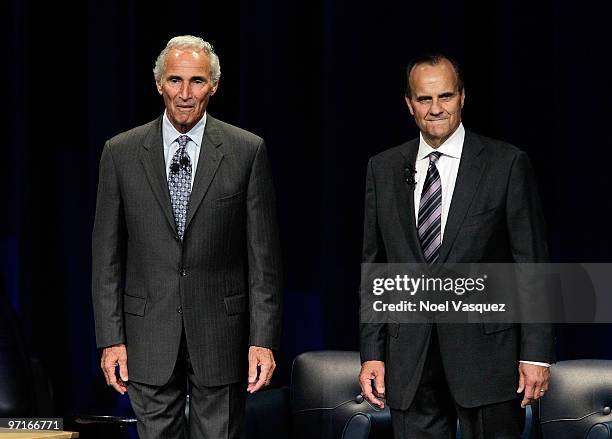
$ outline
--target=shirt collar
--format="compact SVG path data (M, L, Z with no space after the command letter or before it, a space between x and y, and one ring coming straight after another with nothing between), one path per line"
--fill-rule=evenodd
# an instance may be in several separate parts
M168 147L177 140L177 139L182 133L178 132L169 120L166 111L164 111L162 123L162 132L164 145ZM207 113L205 112L203 116L192 129L185 133L197 147L201 146L207 119Z
M441 145L436 149L432 148L424 139L422 133L420 134L419 147L417 155L417 160L421 160L427 157L431 152L438 151L444 155L459 159L461 156L465 135L465 130L461 122L460 124L453 134Z

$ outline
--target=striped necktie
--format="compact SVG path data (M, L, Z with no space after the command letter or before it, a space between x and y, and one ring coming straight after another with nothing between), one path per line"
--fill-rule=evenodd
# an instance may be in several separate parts
M429 165L422 191L418 217L418 234L422 249L426 260L429 264L433 264L438 260L441 243L441 224L442 202L442 190L440 176L436 164L442 153L436 151L429 154Z

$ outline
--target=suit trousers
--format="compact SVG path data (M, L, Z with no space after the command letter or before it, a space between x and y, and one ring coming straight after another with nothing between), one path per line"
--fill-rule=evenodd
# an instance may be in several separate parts
M244 439L245 433L246 382L241 382L211 387L198 384L195 377L187 349L184 331L179 352L174 370L168 382L162 386L155 386L129 381L128 386L129 398L137 419L137 428L140 439ZM188 393L189 401L188 420L185 414Z
M436 325L433 325L426 359L420 383L413 401L407 410L399 410L391 409L392 424L395 439L454 439L456 435L457 418L461 429L462 439L516 439L520 438L524 425L524 410L520 406L521 398L488 405L471 408L462 407L455 403L447 384L441 358Z

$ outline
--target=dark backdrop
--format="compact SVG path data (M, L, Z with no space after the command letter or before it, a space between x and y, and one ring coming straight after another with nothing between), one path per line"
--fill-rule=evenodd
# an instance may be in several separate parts
M73 5L29 0L3 1L2 136L1 184L4 203L0 226L0 257L4 286L20 316L30 348L39 353L53 380L58 414L87 410L93 406L121 409L127 403L104 386L95 345L90 297L90 237L94 213L98 161L105 139L159 116L163 104L155 89L151 69L155 58L169 37L192 32L212 42L220 56L223 74L220 89L208 109L212 115L260 134L267 140L277 192L285 268L285 328L275 385L287 384L291 359L300 352L316 349L357 349L357 296L362 228L362 203L366 158L418 134L403 101L404 65L420 50L445 50L463 65L467 94L464 124L471 130L513 143L528 152L536 170L548 221L554 261L607 262L612 233L607 225L612 205L609 193L611 90L608 64L610 7L595 2L501 1L479 5L461 1L413 2L367 2L343 0L160 2L136 0L84 1ZM561 359L587 357L612 358L610 326L571 326L559 328L558 354Z

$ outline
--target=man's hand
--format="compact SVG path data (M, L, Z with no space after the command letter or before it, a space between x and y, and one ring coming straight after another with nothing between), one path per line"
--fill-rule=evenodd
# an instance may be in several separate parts
M255 393L263 387L269 385L274 371L276 367L273 354L269 348L254 346L249 346L248 361L249 365L248 374L248 382L247 391L250 393ZM257 370L259 366L259 378L257 375Z
M384 385L385 369L384 362L380 361L367 361L362 364L359 381L364 397L371 403L380 408L384 408L384 401L380 399L385 397L385 383ZM372 386L372 380L374 380L374 389Z
M127 354L126 346L123 344L119 344L102 349L101 366L104 373L107 385L112 386L115 390L123 395L127 390L126 382L128 381ZM120 378L117 380L116 371L116 366L119 366L119 372Z
M520 406L523 408L542 397L548 389L550 372L548 367L530 364L521 362L519 365L519 383L517 393L520 393L524 391L524 396Z

